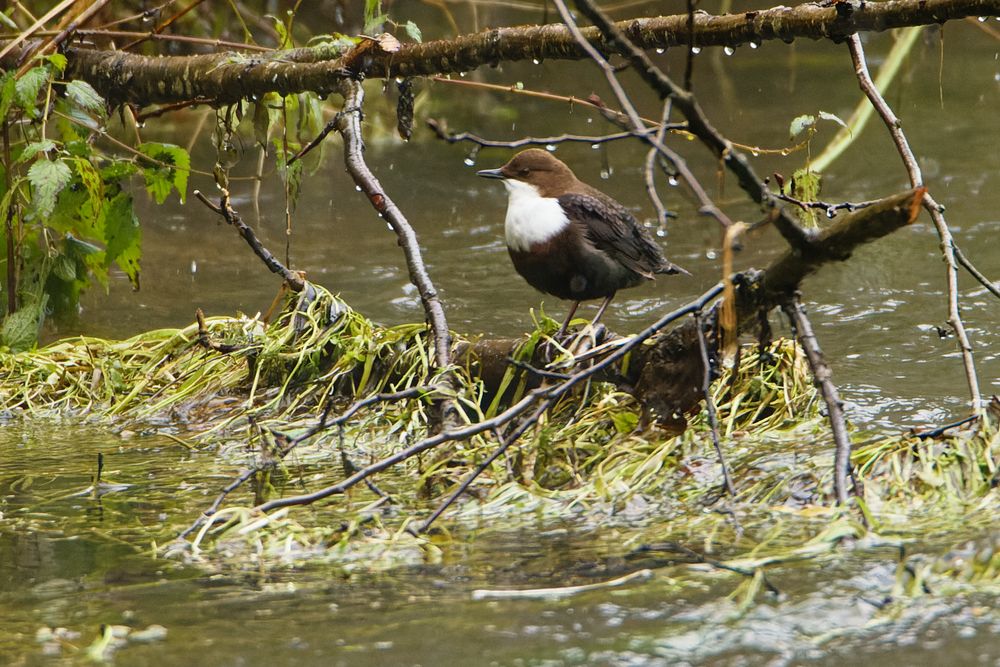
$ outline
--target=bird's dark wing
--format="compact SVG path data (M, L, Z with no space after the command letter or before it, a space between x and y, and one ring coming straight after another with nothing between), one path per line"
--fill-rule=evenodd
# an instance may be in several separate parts
M635 218L625 207L608 197L597 197L586 194L573 193L560 196L558 201L570 218L582 225L585 237L597 248L607 253L625 267L638 274L651 279L655 273L668 273L677 272L678 267L674 267L663 255L659 247Z

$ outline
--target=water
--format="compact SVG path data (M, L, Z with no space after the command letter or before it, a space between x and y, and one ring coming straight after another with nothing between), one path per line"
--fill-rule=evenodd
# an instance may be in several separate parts
M762 595L744 612L732 595L741 583L737 575L675 567L662 569L649 581L560 600L472 601L472 590L572 585L614 578L643 564L624 560L628 524L546 523L513 532L493 525L447 551L444 562L415 563L386 572L347 571L338 563L259 571L207 571L199 564L151 559L152 543L165 544L196 517L234 472L210 452L193 453L160 436L116 435L68 421L0 424L0 664L79 664L79 652L97 637L101 623L167 627L166 639L123 646L114 657L126 665L672 665L999 664L996 597L963 593L918 596L901 608L879 608L896 581L896 549L861 548L830 567L815 563L785 564L767 570L782 596ZM861 428L896 430L916 423L940 423L963 413L967 394L953 338L940 338L935 327L946 327L945 280L936 234L925 216L905 230L860 250L850 262L826 267L802 288L852 421ZM501 233L505 196L498 184L476 178L464 163L469 147L444 144L418 128L409 146L387 135L369 137L369 163L415 228L453 329L466 333L517 334L530 328L530 309L541 305L558 319L567 305L532 291L511 269ZM919 45L901 79L888 95L962 248L987 276L1000 277L998 186L996 44L971 27L950 25L941 80L935 40ZM279 286L236 235L196 201L157 208L138 199L144 234L143 290L132 292L124 276L113 276L109 296L92 289L77 323L49 336L83 332L114 337L188 324L199 306L209 315L265 311ZM377 321L392 324L422 320L397 243L344 172L337 143L329 142L323 167L305 180L289 243L291 263ZM859 97L845 46L799 42L794 46L741 51L735 59L709 48L696 60L695 89L714 122L735 141L767 148L784 147L791 118L824 109L846 118ZM686 303L719 278L721 236L714 222L696 217L691 201L661 178L660 193L679 216L670 222L666 254L695 275L668 278L620 294L605 317L609 327L634 332L665 310ZM615 131L585 111L539 100L436 84L430 87L436 116L490 138ZM861 200L905 189L905 176L882 127L875 121L827 175L826 200ZM641 220L655 217L640 180L645 149L620 142L607 146L610 176L588 144L559 146L558 154L582 176L634 208ZM599 74L591 65L550 61L473 72L467 77L584 97ZM996 300L962 274L963 311L976 349L983 393L1000 392ZM248 182L235 182L235 204L276 255L285 257L284 205L277 177L266 177L256 220ZM695 172L733 218L754 221L759 215L729 179L718 193L715 163L697 144L675 141ZM783 250L783 241L767 230L748 239L739 266L763 266ZM100 499L74 495L88 487L98 451L106 453L106 477L131 487ZM930 537L909 549L935 558L960 541L991 539L973 531ZM799 154L753 158L759 174L791 173L805 158ZM79 633L50 658L35 633L50 626ZM503 164L510 152L486 148L475 159L481 169ZM661 57L676 77L684 68L683 48ZM635 99L647 117L660 113L655 97L639 92ZM888 34L868 40L873 63L888 49ZM197 120L194 112L173 115L182 129ZM192 187L212 192L212 184L192 176ZM198 151L194 164L211 165L212 155ZM815 155L836 127L814 139ZM249 174L252 155L236 168Z
M888 428L938 421L964 413L968 393L953 337L940 338L933 327L947 328L946 281L936 233L925 213L913 226L859 250L852 262L828 266L803 284L803 295L856 423ZM430 274L441 294L451 327L466 334L516 335L530 328L530 309L540 306L560 320L567 304L535 292L513 271L503 242L504 190L498 183L475 177L465 164L470 146L450 145L418 130L410 146L387 134L369 138L368 162L417 231ZM944 205L958 244L986 276L1000 277L1000 246L994 242L1000 222L995 195L1000 164L995 131L1000 92L994 81L996 44L983 38L950 45L943 65L944 109L938 98L936 42L921 43L887 97L900 119L934 196ZM122 275L112 281L110 298L95 288L86 298L79 325L58 333L86 332L118 337L153 328L185 325L200 306L209 314L266 311L278 286L240 239L197 201L157 207L139 199L144 236L143 291L133 292ZM377 321L392 324L423 320L420 304L407 293L408 277L399 248L344 171L337 144L328 142L322 168L304 182L289 241L291 263ZM821 108L846 119L859 97L846 47L801 42L780 52L757 51L729 60L717 49L696 68L697 91L712 120L736 142L767 148L786 147L789 121ZM669 223L668 257L693 273L693 277L669 277L620 293L605 318L612 330L634 332L665 310L686 303L720 278L720 232L714 222L698 217L684 187L659 179L660 195L679 216ZM472 129L489 138L614 132L607 124L592 125L592 112L533 98L488 92L471 95L466 88L441 83L431 87L436 107L454 131ZM823 198L829 202L860 201L905 190L907 177L884 129L874 118L857 142L828 170ZM638 218L657 225L641 179L645 150L637 141L606 145L608 167L584 144L563 144L557 154L581 176L633 208ZM960 277L964 315L975 348L983 394L1000 392L1000 340L995 299L963 272ZM528 88L580 96L578 82L600 76L588 63L553 63L507 65L502 75L481 70L473 78L498 81L523 80ZM277 177L267 175L260 202L261 220L254 215L250 183L239 182L235 205L277 256L285 258L284 203ZM715 163L696 142L674 141L698 177L733 218L754 222L760 217L728 176L720 197ZM766 231L748 239L737 267L764 266L786 248L774 232ZM763 154L752 161L760 175L782 172L786 178L807 159L802 151L786 156ZM503 165L512 151L486 148L476 154L477 168ZM657 100L631 85L646 116L659 116ZM823 122L811 150L817 154L839 126ZM876 35L869 46L873 63L888 48L889 38ZM674 72L683 70L683 53L667 57ZM237 168L250 175L255 158L249 153ZM192 186L211 192L214 186L192 175ZM523 120L512 133L509 118L518 113ZM200 154L194 163L210 164L211 155ZM194 121L193 115L177 115L179 122Z

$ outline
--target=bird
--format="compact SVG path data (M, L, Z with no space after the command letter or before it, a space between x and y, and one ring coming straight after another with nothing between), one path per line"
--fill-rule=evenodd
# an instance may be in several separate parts
M668 260L648 232L623 205L608 195L578 179L570 167L545 150L534 148L519 152L501 167L476 171L480 177L502 180L508 195L505 223L505 241L515 270L535 289L573 303L555 338L563 336L581 302L601 298L603 302L590 325L595 327L618 290L632 287L653 279L658 274L691 274Z

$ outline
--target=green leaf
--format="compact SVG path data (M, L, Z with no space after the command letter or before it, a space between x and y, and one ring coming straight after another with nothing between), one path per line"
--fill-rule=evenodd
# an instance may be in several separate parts
M38 218L46 218L52 211L55 205L57 196L72 179L72 172L69 166L63 161L50 161L46 159L41 159L32 164L28 171L28 179L33 191L33 198L32 205Z
M848 129L847 124L838 116L834 114L820 110L818 114L821 119L834 122L846 129Z
M273 141L277 163L279 173L283 176L288 185L288 194L291 206L294 208L297 204L297 200L299 195L304 168L304 160L299 160L288 166L287 159L297 150L290 143L289 148L290 152L288 155L284 154L281 137L275 137Z
M106 111L106 104L103 98L89 83L79 80L71 80L66 87L66 95L76 106L83 110L93 112L103 117Z
M811 129L815 126L816 120L815 116L807 114L794 118L790 125L789 134L791 139L794 139L804 131Z
M141 253L141 228L137 217L134 212L132 197L126 193L120 193L111 202L107 209L105 224L106 245L105 266L115 262L126 274L135 289L139 289L139 277Z
M20 27L4 13L0 11L0 21L9 29L16 32L20 32ZM14 12L13 7L9 11Z
M382 12L380 0L365 0L364 23L363 33L369 35L373 34L376 29L388 20L388 15Z
M616 431L621 434L627 434L633 432L639 424L639 415L632 412L615 413L612 418Z
M81 219L91 227L95 237L99 232L98 219L104 204L104 184L98 171L87 159L75 159L73 163L78 176L88 196L87 202L80 210Z
M30 161L39 153L46 153L56 148L56 143L45 138L45 140L30 143L23 148L20 155L14 163L22 163Z
M277 47L279 50L289 48L291 43L287 25L277 17L272 15L266 15L266 18L272 19L275 31L278 37L277 43Z
M9 71L4 73L0 82L0 120L6 117L8 111L16 98L17 91L16 82L14 78L15 72Z
M44 312L44 299L41 303L24 304L22 308L6 317L0 330L0 341L14 352L19 352L29 349L35 345Z
M158 204L164 203L172 188L176 188L182 204L185 200L187 183L190 170L190 157L187 151L177 145L156 143L144 143L140 149L143 154L157 161L157 163L142 166L147 190Z
M409 37L418 43L422 43L422 33L418 26L410 19L403 27Z
M61 75L64 71L68 62L67 57L61 53L54 53L41 58L46 62L52 65L56 75Z
M64 254L60 253L54 258L52 266L52 274L61 280L68 282L77 280L77 264L74 259Z
M49 79L49 72L47 68L39 66L30 69L19 79L15 83L17 101L21 107L29 117L34 117L36 110L36 103L39 92Z
M106 185L116 185L135 174L139 168L131 162L122 161L118 161L101 168L100 173L102 179Z

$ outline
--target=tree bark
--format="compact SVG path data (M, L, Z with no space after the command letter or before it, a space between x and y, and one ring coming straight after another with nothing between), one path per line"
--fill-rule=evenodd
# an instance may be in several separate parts
M403 45L398 51L386 52L375 42L367 39L346 54L324 46L279 52L264 57L230 53L177 57L150 57L121 52L69 47L65 52L68 59L66 78L86 80L114 105L126 102L143 105L201 99L220 106L274 92L285 94L311 91L324 96L334 92L344 76L389 77L458 73L502 62L550 59L581 59L587 56L564 25L503 27L450 39ZM973 16L1000 15L1000 0L891 0L887 2L808 4L717 16L696 12L690 30L688 14L624 20L615 25L633 42L643 49L686 46L691 35L694 47L735 46L778 39L789 42L797 38L844 40L852 33L938 23ZM583 30L585 37L605 54L619 52L592 27ZM0 59L0 68L10 69L21 64L26 53L21 45Z

